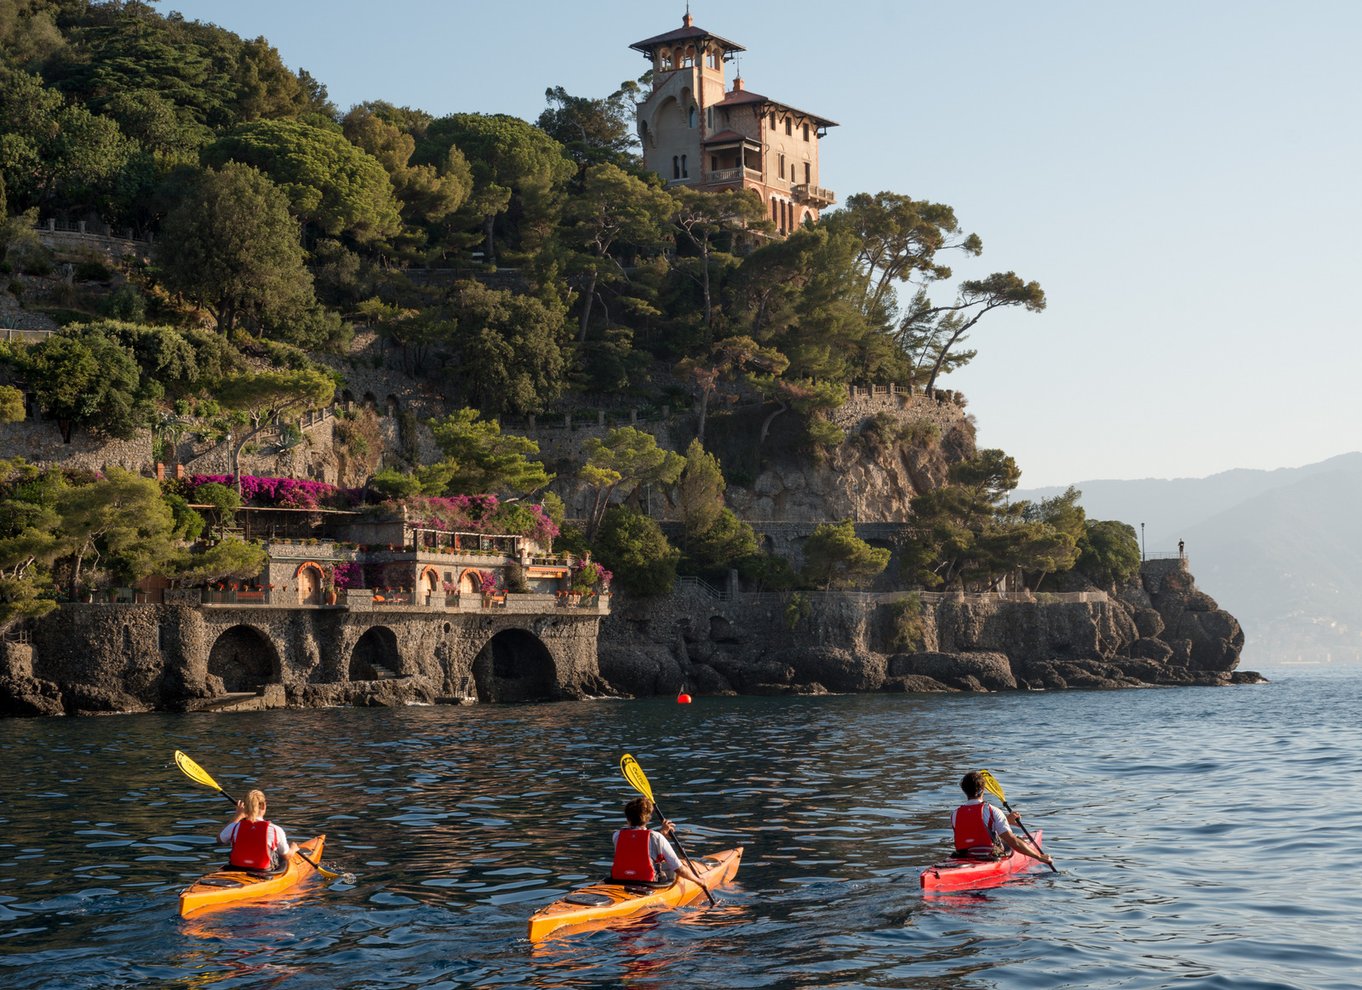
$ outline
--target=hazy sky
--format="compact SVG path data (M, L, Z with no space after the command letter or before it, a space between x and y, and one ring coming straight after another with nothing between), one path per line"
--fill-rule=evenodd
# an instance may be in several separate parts
M691 9L699 26L745 46L740 69L749 89L840 122L821 145L821 182L839 195L888 190L952 205L963 227L982 236L985 254L956 273L1012 270L1045 286L1050 306L1044 314L993 314L971 336L979 357L943 382L967 393L982 445L1002 447L1021 464L1023 488L1100 478L1201 476L1227 469L1296 466L1360 448L1362 348L1354 290L1362 265L1362 1L1148 0L1138 3L942 0L750 0L727 4L696 0ZM503 112L535 120L550 86L599 97L648 68L628 44L680 26L685 2L622 0L461 2L341 0L164 0L162 8L272 41L289 64L322 79L339 108L376 98L432 112Z

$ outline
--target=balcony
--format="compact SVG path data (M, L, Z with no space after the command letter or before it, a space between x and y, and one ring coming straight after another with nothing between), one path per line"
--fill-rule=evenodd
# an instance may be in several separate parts
M797 202L821 209L833 205L836 201L835 193L828 189L807 183L800 183L792 186L791 191L792 198Z
M762 182L762 175L760 171L752 168L736 167L726 169L712 170L705 174L705 186L719 186L739 184L745 181L756 183Z

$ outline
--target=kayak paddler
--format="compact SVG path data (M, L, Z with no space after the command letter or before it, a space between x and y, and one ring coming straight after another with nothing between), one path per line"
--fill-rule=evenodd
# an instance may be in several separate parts
M254 789L248 792L244 800L238 801L236 815L219 834L219 844L232 846L228 864L236 868L260 871L272 871L282 868L288 856L298 851L299 845L289 843L284 830L279 826L265 819L266 799L262 791Z
M1020 817L1016 812L1005 813L985 800L985 777L978 771L970 771L961 779L961 787L968 800L953 811L952 816L955 856L960 858L995 859L1009 854L1003 850L1010 849L1053 866L1052 858L1012 832L1011 825L1020 824Z
M653 830L647 827L654 810L653 802L646 797L637 797L627 803L623 809L629 825L614 832L612 839L615 851L610 878L612 882L629 883L669 883L674 874L703 887L703 881L678 857L669 840L675 831L674 823L664 819L661 830Z

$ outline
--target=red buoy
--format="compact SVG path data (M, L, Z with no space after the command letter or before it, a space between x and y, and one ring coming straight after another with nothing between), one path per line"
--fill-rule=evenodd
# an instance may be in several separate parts
M682 693L678 694L677 699L676 698L678 704L690 704L692 700L691 696L683 691Z

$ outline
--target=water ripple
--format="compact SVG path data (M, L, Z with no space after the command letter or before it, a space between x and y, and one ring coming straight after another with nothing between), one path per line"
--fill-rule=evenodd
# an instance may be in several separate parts
M62 988L136 985L317 988L695 986L753 987L1088 988L1356 988L1362 960L1355 946L1362 891L1336 859L1349 808L1325 799L1362 770L1362 693L1297 679L1264 687L935 697L894 696L587 703L514 708L420 708L0 721L0 746L29 775L0 810L0 986ZM608 835L631 793L616 770L622 751L637 755L692 852L744 845L743 870L713 909L702 905L532 947L522 936L530 911L609 869ZM176 747L191 753L233 794L260 781L292 839L327 831L327 862L352 875L325 886L315 879L274 902L179 920L176 891L222 861L215 843L226 802L180 777L168 760ZM1042 827L1063 872L1033 871L997 890L923 898L917 870L942 855L960 773L981 764L997 773L1030 826Z

